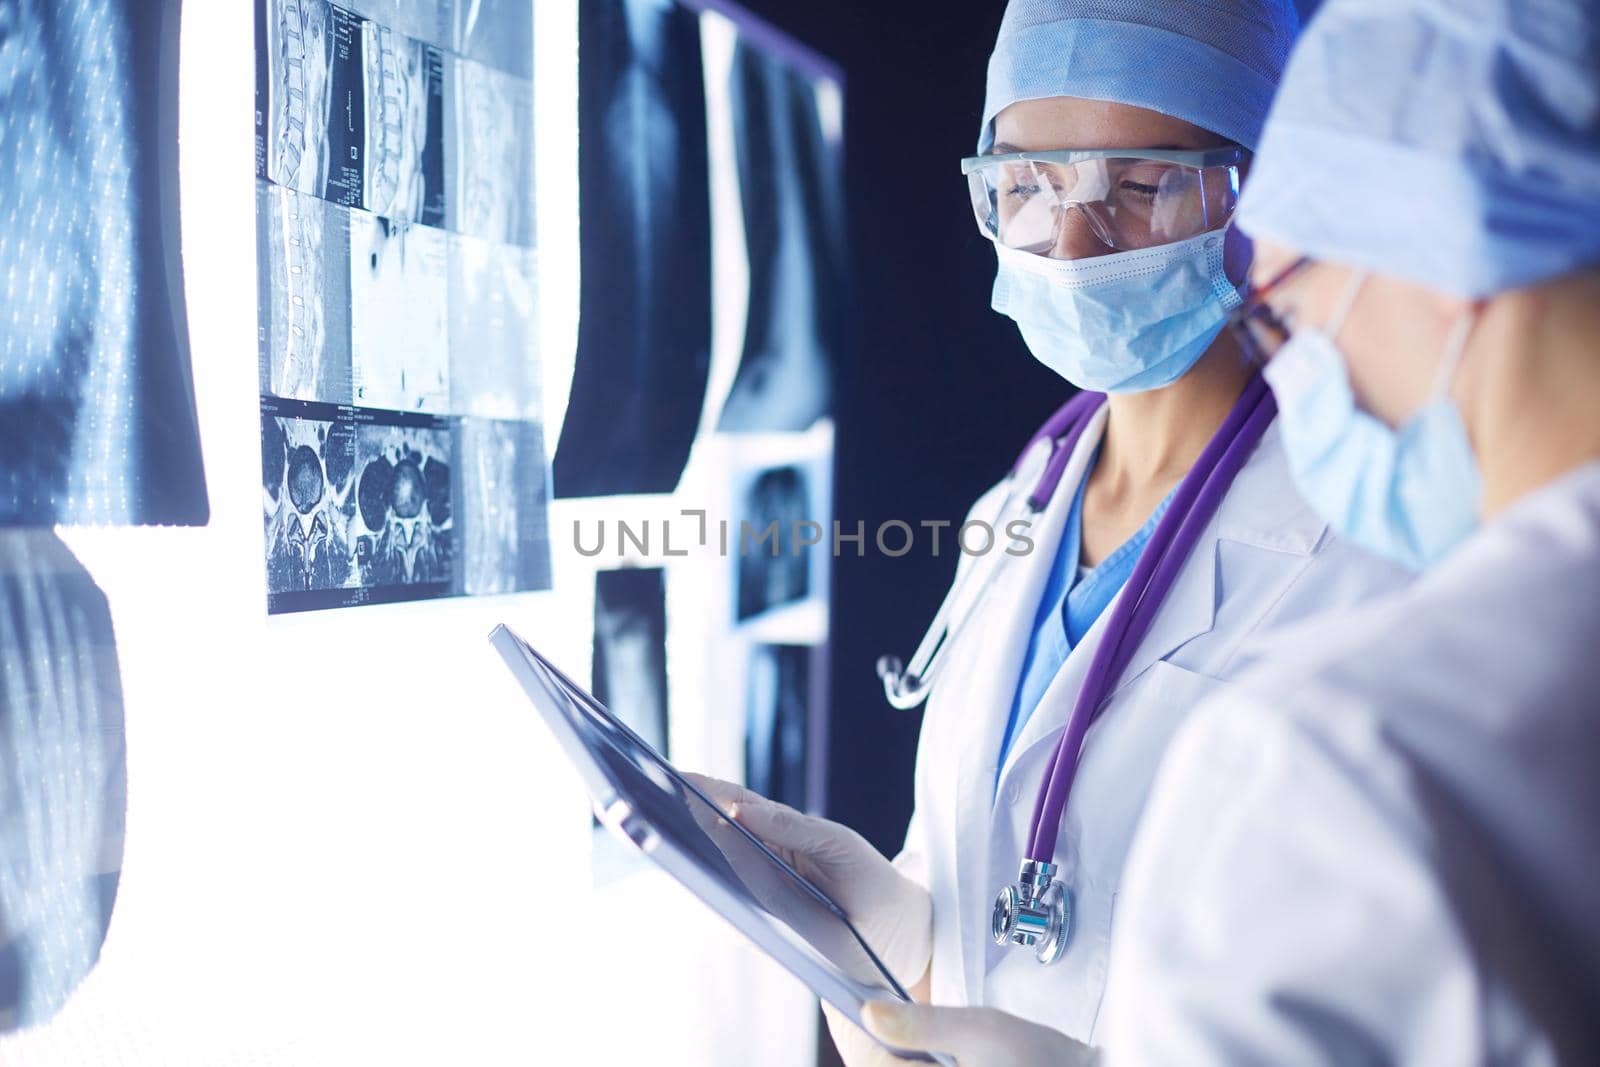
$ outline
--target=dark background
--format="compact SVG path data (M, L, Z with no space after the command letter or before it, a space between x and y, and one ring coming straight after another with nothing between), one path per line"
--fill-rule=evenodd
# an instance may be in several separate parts
M901 0L878 0L866 5L848 0L745 0L748 9L839 63L845 71L846 196L852 281L850 327L837 384L836 513L846 532L865 521L869 554L859 559L848 544L834 566L831 716L826 813L856 828L887 854L898 852L912 807L912 773L921 712L896 712L885 703L873 663L885 651L908 659L948 586L955 564L948 530L938 559L924 530L915 551L897 560L876 553L871 533L886 520L960 522L976 497L1003 474L1036 426L1070 393L1064 382L1031 359L1014 325L988 308L995 254L974 223L958 161L975 150L983 99L985 69L1003 11L1002 3L958 5L948 12Z

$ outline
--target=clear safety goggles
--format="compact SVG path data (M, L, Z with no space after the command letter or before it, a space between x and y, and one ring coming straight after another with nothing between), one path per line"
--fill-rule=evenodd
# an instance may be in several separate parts
M1076 258L1083 253L1072 251L1062 239L1068 216L1076 209L1096 239L1115 251L1135 250L1186 240L1226 225L1237 205L1245 149L1232 146L1208 150L1057 150L976 156L961 161L979 228L987 237L1007 247L1053 258Z

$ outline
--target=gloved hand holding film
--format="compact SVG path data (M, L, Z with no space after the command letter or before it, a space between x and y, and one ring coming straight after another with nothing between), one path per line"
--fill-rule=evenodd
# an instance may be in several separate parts
M761 840L796 871L839 905L891 974L909 989L925 974L931 954L931 899L925 889L905 876L860 835L840 824L806 815L732 783L695 774L684 776L722 809L727 815Z

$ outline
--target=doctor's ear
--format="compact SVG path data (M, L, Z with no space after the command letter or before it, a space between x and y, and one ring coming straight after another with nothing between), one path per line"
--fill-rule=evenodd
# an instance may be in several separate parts
M1226 231L1224 241L1224 267L1227 278L1236 286L1241 286L1247 281L1254 256L1254 245L1251 239L1236 227L1230 225Z

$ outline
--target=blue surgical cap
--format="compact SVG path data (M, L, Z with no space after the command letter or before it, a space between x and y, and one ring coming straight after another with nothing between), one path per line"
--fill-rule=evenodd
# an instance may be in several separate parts
M1129 104L1179 118L1251 149L1255 146L1299 24L1293 0L1014 0L1008 5L990 62L979 152L987 152L994 143L993 120L1005 107L1022 100L1067 96Z
M1600 3L1582 0L1327 0L1294 54L1240 206L1239 222L1244 231L1316 257L1396 276L1472 300L1530 285L1600 262Z

